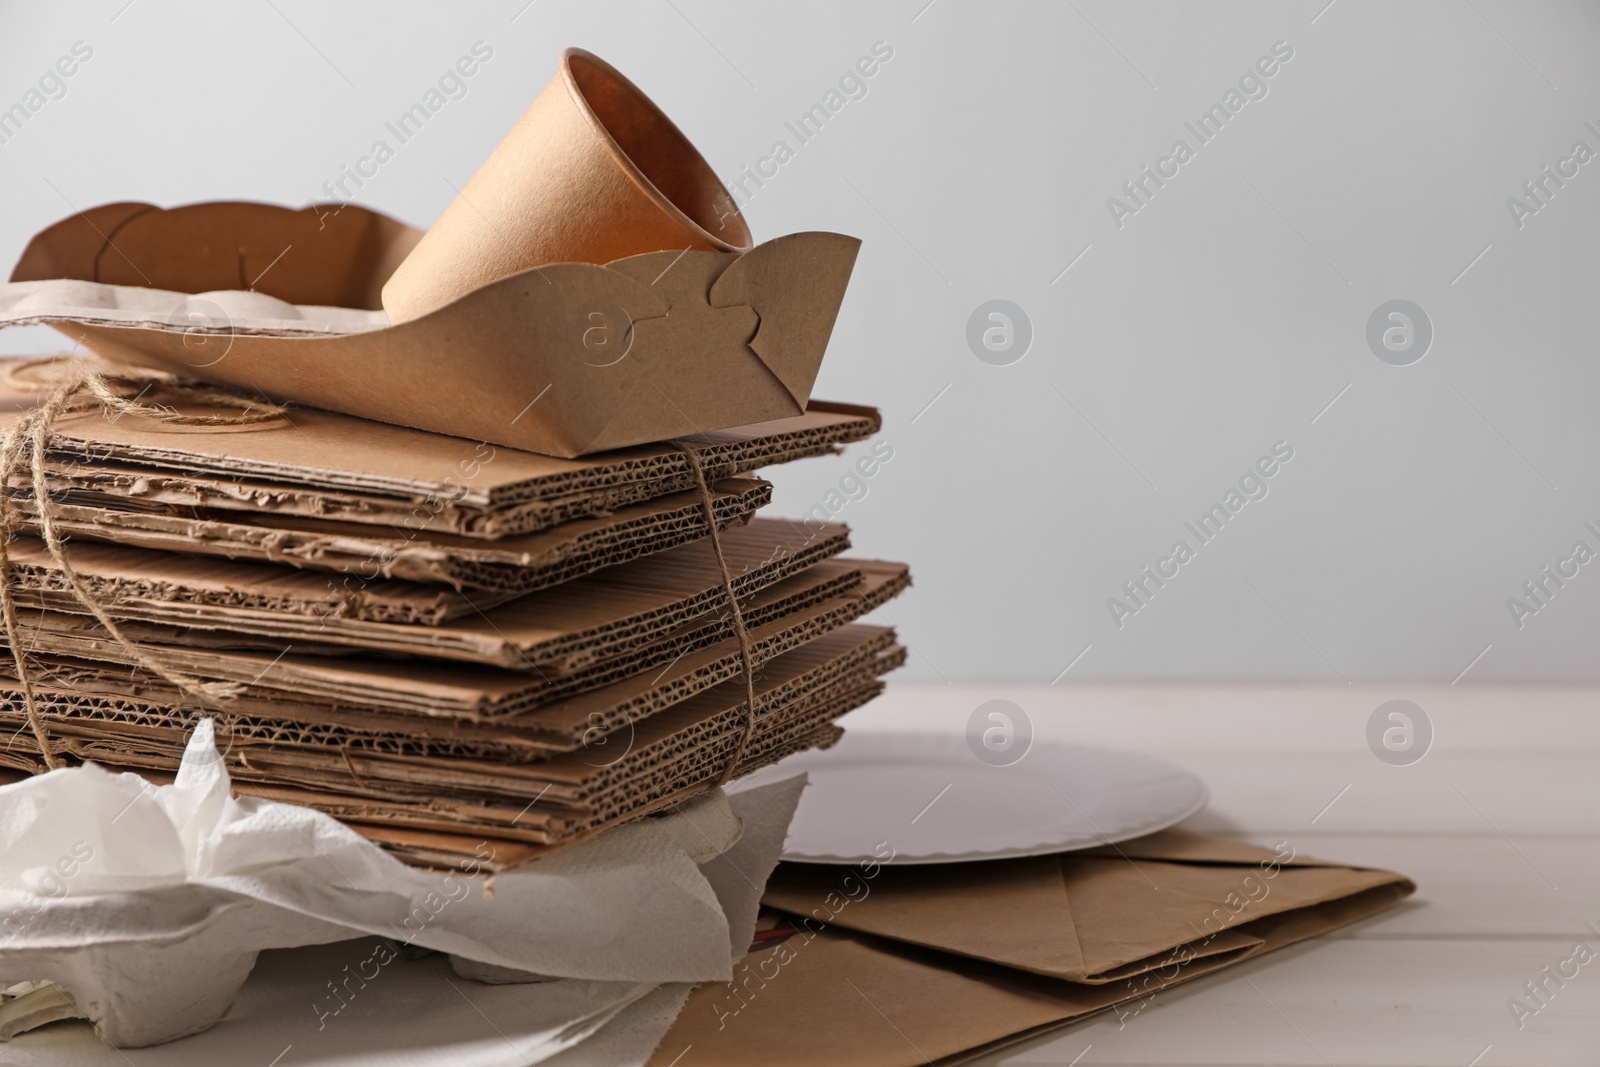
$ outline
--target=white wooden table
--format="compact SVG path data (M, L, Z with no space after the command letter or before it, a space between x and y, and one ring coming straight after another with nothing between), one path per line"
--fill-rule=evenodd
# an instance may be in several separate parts
M844 721L851 729L964 729L969 713L986 699L1007 698L1028 712L1038 737L1138 750L1183 764L1204 778L1213 794L1210 808L1186 825L1266 844L1288 839L1304 854L1403 871L1420 885L1417 895L1388 914L1168 992L1124 1026L1108 1014L981 1060L984 1064L1255 1065L1485 1067L1598 1067L1600 1055L1600 687L994 686L892 686L888 695ZM1366 740L1367 720L1380 703L1407 698L1426 711L1436 735L1426 756L1409 766L1392 766L1375 757ZM1579 940L1592 946L1597 956L1537 1005L1523 988L1571 955ZM1507 1003L1513 996L1540 1010L1518 1024Z

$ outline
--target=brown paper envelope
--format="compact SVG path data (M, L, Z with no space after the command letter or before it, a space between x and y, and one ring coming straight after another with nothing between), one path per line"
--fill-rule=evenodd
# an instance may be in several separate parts
M1398 880L1389 872L1327 866L1283 866L1280 854L1229 839L1185 831L1171 831L1112 847L1130 855L1112 858L1084 853L978 863L900 866L885 865L874 881L855 879L866 895L835 910L841 895L839 868L785 863L772 877L764 899L769 906L852 929L1077 982L1108 983L1159 967L1177 948L1196 957L1236 953L1251 943L1228 934L1255 920ZM1184 863L1130 858L1149 854L1183 854Z
M1133 840L1076 853L1062 862L1070 896L1081 906L1106 917L1104 922L1080 931L1088 967L1078 981L1103 982L1127 978L1162 966L1181 945L1183 954L1207 955L1233 953L1243 945L1237 934L1240 924L1397 880L1390 872L1354 868L1304 855L1285 843L1278 852L1230 838L1175 827ZM1134 937L1122 920L1135 912L1143 919Z
M1409 881L1390 873L1384 883L1357 888L1370 879L1353 879L1348 893L1244 923L1223 936L1248 944L1236 951L1204 957L1175 956L1135 981L1087 984L1064 981L843 929L839 921L819 931L807 927L785 941L747 956L730 983L697 987L652 1060L653 1067L666 1067L691 1046L694 1063L703 1067L743 1064L903 1067L956 1064L1110 1008L1133 1015L1162 990L1254 956L1347 925L1392 906L1414 889ZM979 891L959 918L946 918L957 925L978 922L993 903ZM1081 903L1073 910L1078 928L1104 929L1108 921ZM834 868L836 888L853 871ZM1018 913L1013 923L1025 929L1033 916ZM842 910L841 918L863 903L854 901ZM1143 1000L1137 1009L1116 1006ZM961 938L948 929L943 936L953 941ZM1140 941L1137 932L1121 940Z
M1156 861L1130 861L1122 859L1091 858L1061 861L1068 893L1079 919L1077 927L1086 969L1075 981L1110 982L1159 967L1181 945L1194 952L1224 950L1219 935L1247 927L1253 921L1398 881L1398 876L1388 872L1336 867L1282 867L1270 879L1257 867L1176 864Z
M667 1067L690 1046L684 1061L703 1067L823 1065L830 1067L897 1067L935 1063L1003 1035L1032 1031L1108 1007L1118 996L1116 989L1075 986L986 964L947 965L949 957L831 929L818 934L800 933L770 949L750 954L735 970L733 982L701 985L692 994L650 1062L652 1067Z

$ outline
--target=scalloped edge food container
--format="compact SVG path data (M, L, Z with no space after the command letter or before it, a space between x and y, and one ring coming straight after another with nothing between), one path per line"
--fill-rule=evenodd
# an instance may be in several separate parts
M379 213L350 205L295 209L256 203L214 202L167 209L136 203L103 205L56 223L32 238L0 295L0 326L48 323L103 357L357 416L566 458L804 413L853 267L860 241L834 232L799 232L767 241L744 253L662 250L604 264L563 263L540 266L493 281L413 320L392 326L379 306L383 283L422 237L420 232Z

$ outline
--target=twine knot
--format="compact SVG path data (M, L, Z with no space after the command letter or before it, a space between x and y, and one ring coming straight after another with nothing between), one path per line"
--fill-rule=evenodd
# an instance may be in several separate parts
M47 771L58 767L38 704L18 624L9 541L28 524L13 498L12 477L27 466L40 535L71 593L140 667L200 700L223 701L235 698L244 688L236 683L203 681L166 666L158 657L128 639L72 566L65 551L55 515L56 502L49 490L46 464L53 423L63 415L98 410L109 418L131 415L166 424L232 426L264 422L284 416L286 408L196 382L155 373L129 372L106 373L78 366L68 374L40 380L23 376L30 369L66 362L54 356L48 359L23 361L6 370L8 384L50 393L41 404L22 415L0 442L0 614L23 693L28 724L39 747ZM239 409L237 414L186 414L172 406L142 399L151 392L169 392L190 403ZM139 392L130 397L124 392L137 387Z

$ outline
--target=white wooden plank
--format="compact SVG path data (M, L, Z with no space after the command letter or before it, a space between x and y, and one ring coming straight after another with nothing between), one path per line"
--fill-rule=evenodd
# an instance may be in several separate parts
M1581 969L1520 1029L1506 1002L1547 965L1553 965L1571 950L1547 941L1317 941L1300 945L1159 995L1132 1017L1103 1016L979 1060L986 1065L1058 1064L1101 1065L1213 1065L1307 1067L1443 1067L1533 1065L1540 1067L1594 1067L1600 1052L1600 958Z
M1296 847L1321 858L1404 872L1419 885L1418 893L1402 905L1368 921L1329 936L1336 938L1368 939L1463 938L1544 938L1570 943L1588 920L1600 924L1600 839L1521 837L1507 841L1495 835L1317 835L1297 839ZM1281 840L1270 835L1246 835L1246 839L1269 847ZM1554 887L1537 875L1529 861L1551 877Z
M1170 760L1200 775L1212 792L1211 805L1190 825L1215 832L1274 833L1285 836L1321 832L1600 836L1600 751L1543 752L1512 746L1500 753L1461 748L1442 736L1421 760L1405 767L1386 764L1366 748L1364 739L1332 749L1308 742L1278 750L1218 748L1214 743L1186 745L1188 727L1165 728L1147 720L1088 731L1079 740L1139 751ZM908 718L905 699L875 717L851 718L845 725L856 729L916 728L964 731L966 714L980 702L971 694L959 704L968 710L954 727L946 714L931 714L922 722ZM1213 725L1217 736L1248 734L1252 724L1237 715ZM1038 728L1037 736L1064 736L1059 726L1048 733ZM1035 726L1050 722L1035 715Z
M1311 752L1230 754L1169 752L1147 744L1140 749L1171 760L1198 774L1211 789L1211 804L1193 823L1196 828L1228 832L1274 833L1289 837L1310 833L1412 833L1600 836L1600 760L1591 755L1451 754L1435 751L1411 767L1391 767L1368 754L1340 755Z
M1197 774L1211 790L1209 807L1188 824L1197 829L1226 833L1263 833L1291 837L1319 833L1411 833L1600 836L1600 758L1589 755L1453 755L1435 752L1410 767L1390 767L1367 753L1334 755L1307 751L1234 754L1170 750L1149 744L1123 746L1168 760Z
M1403 871L1420 883L1415 901L1344 932L1163 995L1133 1019L1108 1017L991 1057L984 1063L1125 1064L1354 1065L1592 1065L1600 1061L1600 961L1586 967L1519 1031L1506 1001L1585 936L1584 921L1600 922L1600 714L1600 689L1575 687L1012 686L900 686L846 723L858 729L929 729L960 733L975 706L998 696L1027 709L1037 736L1149 752L1191 768L1211 785L1213 804L1190 824L1268 844L1287 839L1307 854ZM1427 757L1406 768L1384 764L1366 746L1366 722L1374 707L1400 696L1427 710L1437 737Z
M1364 752L1367 720L1378 706L1391 699L1408 699L1420 706L1432 721L1438 747L1453 752L1600 753L1600 688L1579 686L1253 685L1072 685L1065 682L1056 686L891 684L883 696L845 721L861 728L919 729L961 732L973 708L989 699L1011 699L1027 712L1039 737L1132 748L1153 741L1185 751L1262 752L1301 750Z

